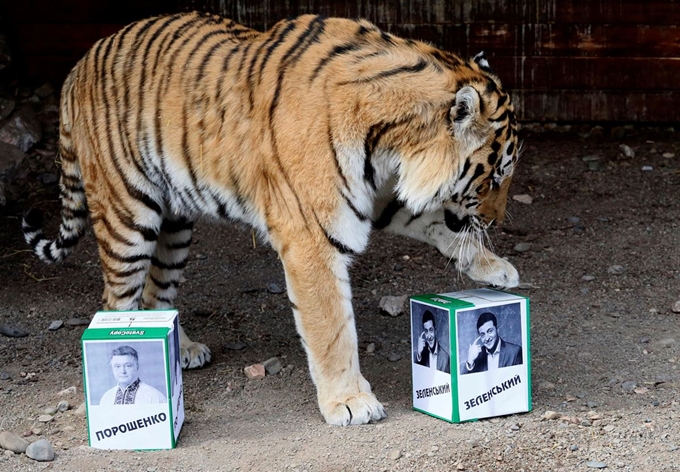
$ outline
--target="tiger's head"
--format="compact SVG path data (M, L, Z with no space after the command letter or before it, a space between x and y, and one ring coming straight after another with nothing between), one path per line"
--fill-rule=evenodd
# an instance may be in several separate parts
M430 130L427 134L411 128L410 135L421 149L405 153L400 166L397 194L414 213L444 208L446 226L454 232L483 232L491 225L504 219L509 186L518 156L518 142L516 118L510 96L502 90L500 80L491 70L484 54L480 53L473 59L455 67L449 82L449 102L439 106L427 120Z

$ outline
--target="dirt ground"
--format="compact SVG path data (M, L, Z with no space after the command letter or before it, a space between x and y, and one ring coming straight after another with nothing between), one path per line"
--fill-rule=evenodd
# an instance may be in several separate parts
M0 455L0 470L212 471L245 470L371 471L379 470L573 471L602 467L625 471L680 471L680 323L672 308L680 293L680 132L631 129L623 136L584 136L577 133L525 133L525 147L510 194L532 196L531 205L509 200L510 220L490 234L496 250L518 267L523 285L514 292L530 297L533 412L463 424L450 424L411 410L409 316L389 317L378 310L381 296L455 291L476 286L457 274L433 248L417 242L377 232L367 252L355 260L352 276L362 370L388 411L388 418L376 424L345 428L326 425L321 417L286 295L268 292L271 282L285 286L281 267L272 249L253 244L249 229L200 221L177 305L188 334L212 347L213 362L204 369L184 372L186 419L176 450L149 452L100 451L88 448L85 418L74 413L83 398L79 339L85 327L65 326L54 332L46 330L52 321L89 317L99 308L102 285L93 237L90 231L68 261L59 267L42 265L26 248L21 237L19 215L28 205L48 210L48 234L53 234L58 222L57 187L28 192L26 200L0 209L0 321L30 332L23 338L0 337L0 372L10 379L0 380L0 429L23 433L37 427L43 430L26 439L48 438L58 454L52 463L37 463L22 455ZM274 356L284 358L285 372L259 380L246 380L243 367ZM37 417L64 397L74 406L45 425L37 422ZM635 151L635 158L625 158L618 146L624 142ZM512 249L520 242L531 242L531 249L520 254ZM58 391L76 385L76 394L59 398ZM239 341L248 345L242 350L228 350L226 344ZM557 411L562 418L549 420L542 417L547 410ZM369 341L377 344L375 353L365 352ZM402 357L394 363L387 360L394 352Z

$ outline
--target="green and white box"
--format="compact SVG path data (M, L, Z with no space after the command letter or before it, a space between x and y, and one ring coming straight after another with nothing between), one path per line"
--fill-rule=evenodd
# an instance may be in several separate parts
M179 323L177 310L159 310L155 311L104 311L96 313L82 337L84 386L87 411L89 445L96 448L142 450L170 449L175 447L184 419L184 406L179 339Z
M423 295L411 297L413 396L413 409L450 422L459 422L531 411L531 397L530 341L529 334L529 298L489 289L478 289L452 293Z

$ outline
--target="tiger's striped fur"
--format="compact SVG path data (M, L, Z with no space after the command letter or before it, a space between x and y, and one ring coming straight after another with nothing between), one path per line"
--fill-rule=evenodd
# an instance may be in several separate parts
M29 212L22 223L26 239L43 261L58 262L67 256L85 228L88 210L98 243L105 285L102 304L109 310L170 307L173 303L190 244L193 224L200 215L241 220L253 226L280 253L297 328L307 353L322 415L330 424L358 424L381 419L386 415L360 371L348 269L352 256L364 250L372 228L382 228L432 243L473 279L506 287L518 284L516 269L486 249L480 237L488 225L503 219L508 188L517 154L517 135L512 103L482 55L468 62L424 43L395 37L367 22L308 15L280 22L263 34L213 15L190 13L153 18L130 24L118 33L97 42L67 77L62 90L60 134L62 222L57 240L46 240L36 213ZM208 347L190 341L182 331L183 366L196 367L210 360Z

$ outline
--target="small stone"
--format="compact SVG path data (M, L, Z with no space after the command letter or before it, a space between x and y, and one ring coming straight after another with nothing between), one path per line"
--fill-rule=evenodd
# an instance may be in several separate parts
M402 456L402 452L399 450L393 450L390 454L390 456L389 456L391 460L395 461L401 458Z
M48 328L48 330L53 331L55 331L61 328L64 324L62 320L55 320L54 322L53 320Z
M15 338L28 336L28 332L21 329L8 324L2 324L0 327L0 334L10 337L15 337Z
M640 343L645 344L650 342L650 338L646 336L642 337L641 337L639 341Z
M391 362L396 362L403 358L402 357L400 354L397 353L393 353L388 356L388 361Z
M566 218L569 223L575 224L580 222L581 220L579 217L571 216Z
M14 453L20 454L25 452L30 443L16 434L9 431L2 431L0 434L0 448L12 451Z
M246 346L247 348L247 344L239 341L234 342L226 343L224 347L229 350L243 350Z
M31 429L31 433L34 435L38 436L42 434L43 433L43 429L39 427L35 427Z
M626 381L620 384L624 391L631 392L637 387L637 383L634 381Z
M5 372L1 372L3 373L0 373L0 380L10 380L11 378L10 374Z
M608 273L614 275L618 275L622 274L625 270L623 266L619 265L611 265L607 270Z
M641 170L644 171L649 172L647 171L652 171L653 169L653 167L651 166L642 166Z
M581 420L579 424L582 426L587 427L593 426L592 425L592 423L588 420Z
M533 203L533 199L530 195L526 194L522 194L520 195L515 195L512 197L514 201L516 201L520 203L529 205Z
M675 156L675 154L671 152L664 152L662 155L662 157L667 158L674 158Z
M595 461L589 461L585 463L587 467L592 468L602 469L607 467L606 463Z
M265 377L265 367L261 364L254 364L244 368L244 372L247 378L253 380L261 379Z
M82 402L74 412L75 415L80 416L86 416L87 411L85 402Z
M541 390L553 390L555 389L555 385L553 383L543 380L538 383L538 389Z
M37 419L37 421L45 423L51 422L53 420L53 416L48 414L42 414L44 415L40 415Z
M267 288L268 292L272 294L279 294L284 293L284 288L282 288L279 284L275 283L270 283Z
M550 410L546 410L542 416L542 417L548 420L555 420L561 418L561 414L557 412Z
M595 280L595 276L589 275L583 275L581 278L581 280L586 281L591 281Z
M665 338L660 340L655 344L657 344L661 347L670 348L674 343L675 345L676 341L674 338Z
M37 441L32 443L27 447L26 451L26 455L30 458L37 461L51 461L54 459L55 453L53 448L49 441L45 439L41 439Z
M194 256L195 259L199 260L203 260L207 259L207 256L204 254L200 253L196 253Z
M56 414L57 410L55 407L46 407L43 411L44 414L47 415L52 415L52 416Z
M571 452L576 451L579 449L579 446L577 445L571 445L570 448Z
M90 324L90 320L85 318L71 318L66 321L67 326L86 326Z
M638 387L633 389L633 391L637 394L644 394L648 393L649 389L645 387Z
M596 161L591 161L589 162L588 163L588 169L592 171L598 171L600 170L602 166L600 162Z
M523 242L516 244L512 249L516 252L521 253L529 251L532 247L531 243Z
M275 375L279 373L282 369L282 363L278 357L273 357L263 362L262 366L263 365L265 369L267 374L271 375Z
M612 425L608 425L603 427L603 431L604 431L608 433L614 431L615 427Z
M380 301L379 304L380 309L385 312L394 317L401 315L404 311L404 306L406 301L408 297L406 294L401 296L383 296Z
M656 384L667 383L672 381L672 379L671 375L667 374L663 373L665 374L660 374L656 377L655 382Z
M680 313L680 300L679 300L675 302L671 309L673 313Z
M76 393L76 388L75 386L71 386L63 390L58 393L59 396L72 395Z
M586 402L586 406L589 408L596 408L600 405L597 402L590 400Z
M582 156L582 161L587 162L596 162L600 160L601 159L600 156L596 155L587 155L583 157Z
M629 146L625 144L620 144L619 147L625 157L630 158L634 158L635 156L635 151Z
M376 347L375 343L371 342L366 347L366 352L369 353L374 353L376 349Z
M64 400L63 400L59 402L57 406L57 410L60 412L64 412L70 409L70 405L68 401Z

